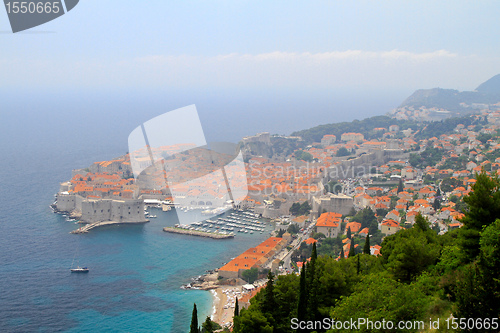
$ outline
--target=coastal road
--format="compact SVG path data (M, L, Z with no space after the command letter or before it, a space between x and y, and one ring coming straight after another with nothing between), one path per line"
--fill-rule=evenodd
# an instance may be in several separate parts
M299 248L302 242L310 237L314 224L311 224L303 233L299 234L299 236L291 243L292 247L292 249L286 254L282 260L284 261L283 267L287 270L292 270L293 268L291 265L291 256L294 251Z

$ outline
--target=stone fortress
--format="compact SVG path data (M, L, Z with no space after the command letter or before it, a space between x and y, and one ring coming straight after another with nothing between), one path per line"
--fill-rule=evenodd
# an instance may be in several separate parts
M106 221L114 221L120 223L136 223L147 222L144 213L144 201L142 198L138 199L121 200L111 199L99 199L85 198L77 194L70 194L66 192L58 192L56 206L57 211L70 213L72 217L78 217L82 223L92 223Z

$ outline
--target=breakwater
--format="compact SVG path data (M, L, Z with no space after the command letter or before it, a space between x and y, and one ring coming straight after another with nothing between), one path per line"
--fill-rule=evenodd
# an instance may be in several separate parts
M210 232L209 232L187 229L176 227L166 227L162 230L166 232L181 234L194 236L212 238L215 239L223 239L234 238L234 234L225 234Z
M78 229L71 231L70 234L80 234L89 232L92 229L99 227L113 225L135 224L140 224L149 222L149 220L144 220L146 221L136 222L127 222L107 221L97 222L88 224Z

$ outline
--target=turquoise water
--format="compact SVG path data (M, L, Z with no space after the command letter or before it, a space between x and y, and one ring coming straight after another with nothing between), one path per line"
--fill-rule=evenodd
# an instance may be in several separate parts
M181 290L180 286L206 270L218 267L224 262L263 240L269 234L237 235L235 239L217 240L165 233L162 228L176 223L176 212L163 212L157 208L149 210L159 217L144 225L117 226L101 228L82 235L70 235L68 232L78 227L60 215L52 214L48 208L44 210L43 218L35 221L29 243L12 250L16 257L2 259L3 263L1 273L0 331L17 332L39 331L44 332L62 331L75 332L184 332L188 330L193 302L197 303L201 320L211 313L212 297L209 292L197 290ZM81 265L89 266L89 274L71 274L69 269L75 256Z

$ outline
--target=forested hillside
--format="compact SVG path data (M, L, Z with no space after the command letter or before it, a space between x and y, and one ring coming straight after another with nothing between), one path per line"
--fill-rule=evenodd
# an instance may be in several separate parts
M242 333L283 332L343 332L343 330L328 330L315 327L292 330L292 318L311 325L326 318L342 321L361 318L372 320L401 321L424 321L428 332L429 318L440 319L440 329L432 332L460 331L465 332L498 331L498 325L492 330L500 313L500 283L497 275L500 270L500 180L495 176L491 177L484 171L478 175L470 193L463 199L467 207L462 227L439 236L431 229L426 219L419 214L413 227L386 237L382 243L381 255L377 257L364 252L344 259L318 255L313 245L310 263L305 264L299 276L293 274L280 276L276 278L271 275L267 286L252 299L248 310L242 309L234 320L234 332ZM451 314L456 318L475 318L474 328L480 322L483 328L471 330L449 319ZM383 329L368 329L361 327L355 330L344 330L351 332L387 332ZM390 332L402 332L415 331L394 329Z

